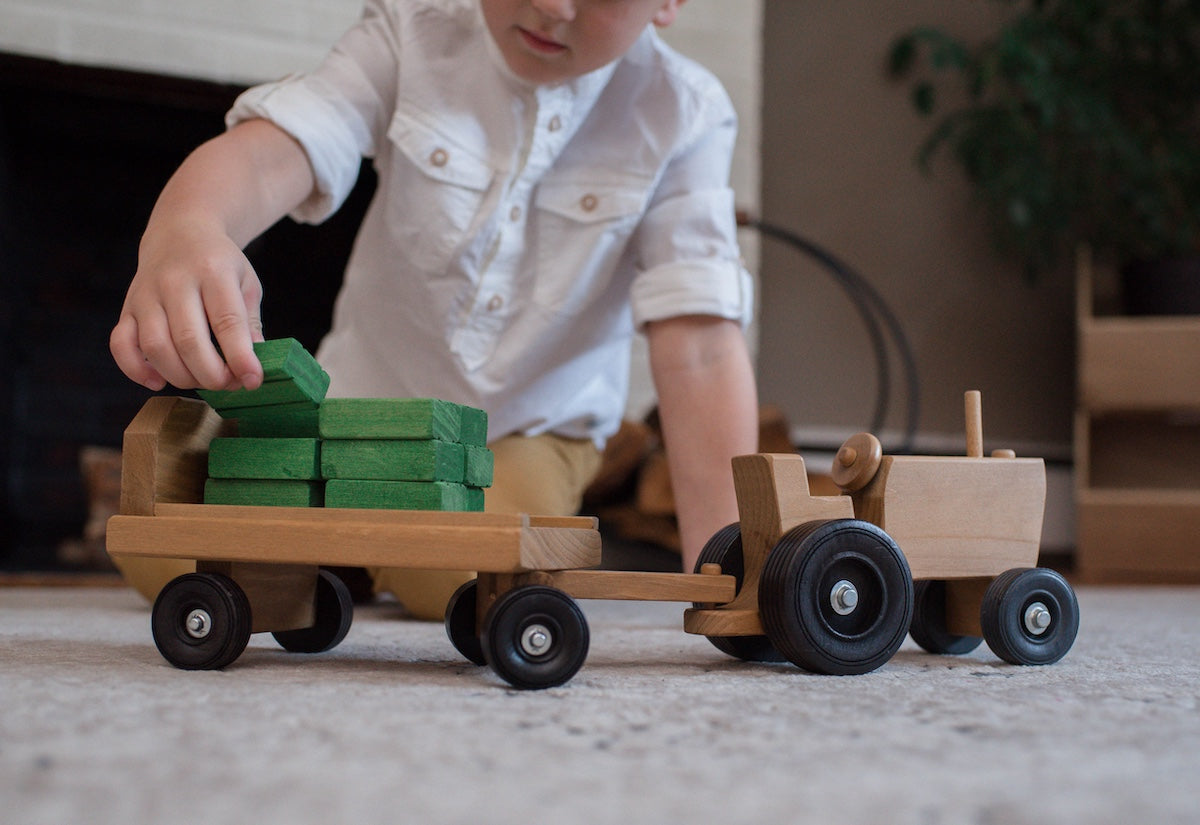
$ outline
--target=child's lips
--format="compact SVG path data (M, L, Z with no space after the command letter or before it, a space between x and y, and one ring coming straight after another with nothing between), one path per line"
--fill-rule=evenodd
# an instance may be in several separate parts
M553 40L541 36L527 29L518 27L518 30L525 44L532 50L539 53L549 55L561 53L567 50L566 46Z

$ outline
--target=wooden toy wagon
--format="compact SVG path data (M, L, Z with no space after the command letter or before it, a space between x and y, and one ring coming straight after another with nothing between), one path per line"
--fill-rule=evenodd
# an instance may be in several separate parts
M931 653L967 653L984 638L999 657L1016 664L1049 664L1069 651L1078 627L1078 608L1071 588L1057 573L1036 568L1045 489L1042 460L984 456L974 446L966 457L929 458L882 456L877 439L863 433L848 440L835 459L834 478L849 496L810 496L804 461L799 455L750 455L733 460L740 519L710 539L693 574L597 570L602 546L595 518L453 512L201 504L210 441L230 428L205 402L160 396L149 400L125 433L121 513L108 524L108 550L116 557L194 559L197 570L167 582L152 609L152 634L167 661L184 669L222 669L241 655L252 632L270 632L287 651L320 652L334 648L349 631L353 608L346 586L323 565L468 570L479 574L452 597L446 611L446 631L456 650L521 689L545 688L567 682L585 662L590 634L576 600L592 598L691 602L684 615L684 630L707 636L720 650L744 660L786 660L811 671L836 674L866 673L888 662L908 632ZM969 443L978 444L978 412L968 419Z

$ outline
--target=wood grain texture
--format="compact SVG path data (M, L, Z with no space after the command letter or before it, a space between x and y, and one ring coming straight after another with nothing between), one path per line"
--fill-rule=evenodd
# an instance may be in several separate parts
M331 379L310 354L295 339L287 338L253 343L254 351L263 366L264 376L263 385L253 390L242 389L229 391L198 390L197 394L226 417L238 417L230 411L241 408L306 403L314 407L325 397Z
M157 502L202 502L209 442L217 436L234 434L234 425L224 421L204 402L180 397L156 396L148 400L124 432L122 472L121 513L151 515Z
M908 560L914 578L944 579L994 576L1013 567L1035 566L1039 555L1046 488L1044 462L1040 459L885 456L880 470L868 486L854 495L856 516L881 526L896 542Z
M252 633L281 631L311 627L315 620L315 598L318 567L314 565L295 565L205 561L197 564L197 571L219 573L232 578L246 594L251 606Z
M519 583L544 584L555 587L578 599L597 599L726 603L735 598L736 582L733 576L696 574L636 572L607 570L565 570L561 571L524 574L519 578Z
M378 481L347 479L332 479L325 484L325 506L332 508L353 508L461 511L482 510L483 498L464 485L445 482L389 481Z
M259 438L236 437L232 438L216 438L210 443L208 469L209 478L240 479L268 479L313 480L320 479L320 444L316 438Z
M334 398L325 400L320 409L320 435L326 439L364 439L437 440L456 443L463 441L463 407L451 402L435 399L360 398Z
M294 405L279 405L256 408L238 408L236 417L239 436L271 438L300 437L316 438L319 434L319 409L309 403L306 402Z
M321 476L327 479L349 479L387 481L439 481L461 483L464 479L466 462L465 447L460 444L437 440L323 440L321 452Z
M383 510L191 506L181 505L162 509L157 516L116 516L108 522L109 549L130 556L174 556L207 560L510 572L594 567L600 563L601 540L593 518L548 523L526 517L494 514Z
M482 488L490 487L493 481L494 465L494 456L490 448L474 445L466 445L464 476L464 483L471 487Z
M733 459L733 473L739 508L745 575L741 589L731 603L714 608L692 608L685 612L685 631L705 635L760 635L764 632L758 613L758 589L762 570L768 555L785 532L808 521L852 517L854 508L848 496L811 496L804 459L798 454L753 454Z
M240 479L210 478L205 483L203 503L213 505L241 505L287 507L322 507L324 502L324 482L318 481L267 479Z

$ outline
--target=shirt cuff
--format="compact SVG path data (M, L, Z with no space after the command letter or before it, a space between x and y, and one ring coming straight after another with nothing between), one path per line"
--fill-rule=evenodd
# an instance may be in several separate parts
M738 321L743 329L749 326L753 313L753 279L739 262L724 260L676 262L661 265L641 274L634 282L631 293L634 324L639 331L649 322L688 315L703 315L719 317Z
M334 104L303 83L297 83L298 75L276 82L251 88L238 97L225 119L227 128L249 119L262 118L270 121L294 138L305 151L314 174L314 193L291 213L291 217L300 222L319 223L334 213L347 198L357 179L361 162L359 139L339 116Z

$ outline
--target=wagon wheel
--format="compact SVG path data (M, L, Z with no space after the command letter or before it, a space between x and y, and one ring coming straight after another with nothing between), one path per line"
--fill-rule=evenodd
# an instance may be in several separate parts
M461 585L450 598L446 609L444 622L447 635L457 651L476 666L486 664L477 624L477 606L478 582L474 579Z
M859 674L873 671L888 661L904 641L913 613L913 586L910 570L903 553L883 530L867 522L851 519L808 522L786 533L771 551L760 582L759 603L764 628L777 649L791 662L810 671L838 675Z
M1077 634L1079 623L1079 609L1074 591L1060 574L1045 568L1017 568L1003 573L990 584L984 596L981 609L981 622L985 639L994 653L1007 662L1019 665L1047 665L1058 661L1070 650Z
M238 658L247 645L251 631L251 608L244 591L228 576L210 573L190 573L178 577L169 582L158 595L152 610L152 635L159 651L167 661L178 668L192 670L211 670L223 668Z
M585 617L573 599L562 591L542 585L528 585L515 588L503 594L487 611L481 636L483 651L487 662L498 675L513 686L522 689L540 689L564 684L582 667L588 651L589 633Z
M703 564L714 563L721 565L721 573L734 576L736 580L735 594L741 590L744 579L744 558L740 527L737 522L726 526L713 535L702 549L695 566L694 572L699 573ZM747 636L710 636L706 637L717 649L730 656L746 661L769 662L781 662L785 660L765 635ZM703 605L695 604L697 608Z
M922 649L935 654L961 655L971 652L983 641L981 637L956 635L947 631L946 603L947 584L940 580L921 580L914 584L914 611L908 633Z
M869 433L858 433L847 439L837 453L832 467L831 476L836 485L845 492L852 493L862 489L874 478L882 463L882 447L877 437Z
M349 589L337 575L327 570L320 570L316 583L314 624L309 627L271 633L276 641L287 651L297 653L320 653L336 647L347 635L353 619L353 601Z

